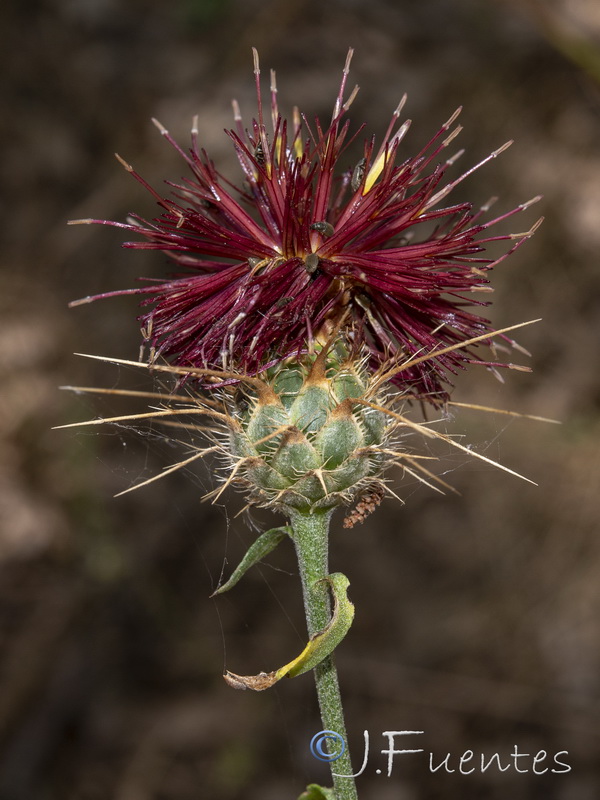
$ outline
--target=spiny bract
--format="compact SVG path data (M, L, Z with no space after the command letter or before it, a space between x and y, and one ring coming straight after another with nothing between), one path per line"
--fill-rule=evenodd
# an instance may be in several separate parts
M383 462L381 447L386 435L386 421L384 413L360 403L369 389L367 373L359 361L341 357L339 349L327 356L323 353L274 367L268 372L269 392L250 392L249 402L237 403L235 415L230 424L230 441L231 451L238 465L238 482L248 488L252 504L302 511L326 510L352 501L365 490L381 485Z

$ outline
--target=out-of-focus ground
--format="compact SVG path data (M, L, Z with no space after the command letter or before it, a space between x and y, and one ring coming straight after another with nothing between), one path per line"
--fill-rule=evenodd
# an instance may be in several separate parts
M493 319L500 326L542 316L543 321L519 333L519 341L532 351L533 374L508 373L504 386L477 368L459 379L455 399L559 418L561 427L460 410L451 426L479 451L531 477L537 487L445 451L439 469L462 494L439 496L407 479L395 487L406 506L390 500L360 528L333 531L332 567L349 575L357 621L338 653L350 738L360 765L364 729L371 733L371 759L358 783L361 799L594 800L600 795L600 371L600 6L591 0L498 1L286 0L174 0L166 4L138 0L7 0L0 9L3 94L1 133L2 247L0 313L0 797L4 800L278 800L296 797L309 781L327 781L326 771L308 752L309 739L320 728L311 676L283 683L265 694L235 693L220 678L224 666L243 673L275 668L299 652L304 636L298 579L290 550L283 547L224 598L208 599L223 571L229 571L253 536L230 496L228 510L199 502L213 480L200 466L120 498L113 495L179 459L182 449L157 436L138 437L124 429L51 431L51 425L141 409L139 401L60 393L60 384L132 388L146 385L139 373L77 358L74 351L137 359L136 303L126 298L66 310L71 299L132 285L137 276L165 275L165 257L121 250L119 231L99 227L66 228L67 219L90 216L121 220L131 210L152 216L154 202L112 159L116 150L153 184L182 175L180 162L149 121L155 115L185 144L193 114L199 114L200 139L219 166L235 175L228 137L232 95L249 117L253 107L250 47L259 47L264 68L277 68L282 107L298 104L310 116L329 113L348 45L356 47L352 78L362 86L352 117L380 135L404 90L413 124L405 152L419 148L459 104L463 104L462 163L470 166L511 137L516 145L459 187L458 196L480 203L497 193L505 211L541 192L545 199L517 219L521 231L545 214L543 229L496 271ZM454 770L466 749L478 754L549 753L535 775L531 755L506 771L430 772L425 755L398 756L392 776L378 775L385 730L424 730L396 747L421 747ZM560 750L571 771L551 762Z

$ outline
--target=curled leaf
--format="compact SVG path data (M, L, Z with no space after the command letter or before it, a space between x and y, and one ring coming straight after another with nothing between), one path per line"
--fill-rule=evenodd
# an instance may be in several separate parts
M224 593L235 586L249 568L260 561L273 550L290 531L289 527L282 527L269 530L261 534L249 548L239 564L228 580L214 591L211 597Z
M348 600L347 593L349 582L346 576L341 573L334 573L322 579L328 583L331 590L334 602L332 617L324 629L316 633L309 641L300 655L290 662L277 670L268 673L262 672L252 676L241 676L226 670L223 678L232 688L259 691L269 688L285 676L292 677L302 674L312 669L329 656L345 636L351 626L354 615L354 605Z

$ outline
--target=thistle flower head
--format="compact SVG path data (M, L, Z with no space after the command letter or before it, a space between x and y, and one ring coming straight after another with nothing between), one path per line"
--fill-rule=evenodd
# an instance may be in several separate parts
M258 57L254 52L258 113L246 129L234 101L235 128L228 131L244 177L237 187L224 178L198 143L197 122L193 126L191 149L184 151L158 122L159 129L185 160L191 174L173 187L170 197L161 197L128 164L124 165L151 192L164 211L152 222L135 215L127 224L90 220L121 227L142 237L142 241L126 242L126 248L165 250L182 271L173 278L106 295L133 293L143 297L142 330L153 360L161 355L177 366L241 371L250 376L286 359L309 353L338 326L344 338L368 351L372 370L390 362L407 366L390 373L392 381L406 394L437 404L444 401L453 375L470 362L492 367L508 365L475 357L475 348L481 344L492 345L493 327L467 306L486 306L481 294L490 291L487 273L534 231L514 235L492 234L489 227L528 207L533 200L489 221L481 219L490 204L476 210L468 203L447 204L446 198L458 183L505 148L501 148L459 177L449 181L446 175L458 154L447 157L447 148L458 132L456 111L416 155L405 157L402 144L411 121L399 122L405 98L397 106L382 141L367 137L359 162L348 164L347 147L362 131L351 132L347 114L358 88L346 95L350 50L329 125L310 123L295 109L290 123L279 114L275 76L272 72L270 114L262 106ZM506 253L495 258L485 251L490 243L501 240L507 243ZM477 345L468 342L489 332Z

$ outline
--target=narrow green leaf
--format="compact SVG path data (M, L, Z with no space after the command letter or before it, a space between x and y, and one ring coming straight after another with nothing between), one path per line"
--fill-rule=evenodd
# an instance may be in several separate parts
M347 599L347 590L349 582L346 576L341 573L333 573L322 580L328 581L334 600L334 607L331 619L324 629L316 633L309 641L300 655L279 669L269 673L262 672L253 676L243 676L227 671L224 675L226 682L234 688L261 691L269 688L285 676L294 677L302 674L314 668L324 659L329 656L345 636L351 626L354 615L354 605Z
M285 536L291 534L291 528L287 527L282 527L269 530L261 534L249 548L239 565L233 572L230 578L213 592L212 597L227 591L237 584L247 570L255 564L259 562L275 548Z
M306 791L299 796L298 800L335 800L334 789L322 787L316 784L311 784L307 786Z

